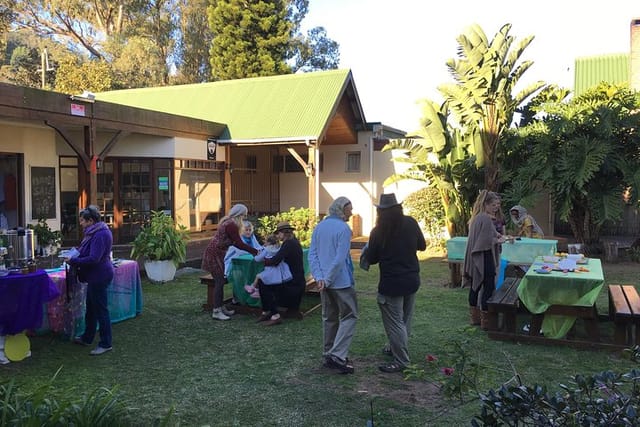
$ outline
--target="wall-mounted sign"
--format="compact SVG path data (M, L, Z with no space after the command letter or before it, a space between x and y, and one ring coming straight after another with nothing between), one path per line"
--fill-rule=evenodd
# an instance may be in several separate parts
M207 141L207 160L216 160L217 139L218 138L208 138Z
M56 201L55 168L51 167L31 167L31 209L32 213L31 218L35 220L42 218L56 218Z
M158 190L162 191L166 191L169 190L169 177L160 176L159 178L158 176Z
M85 116L85 107L84 105L71 103L71 115L80 116Z

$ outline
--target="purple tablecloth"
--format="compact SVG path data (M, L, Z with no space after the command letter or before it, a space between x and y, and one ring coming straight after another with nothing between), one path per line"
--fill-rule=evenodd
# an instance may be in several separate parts
M0 278L0 335L13 335L21 332L26 329L30 330L39 328L42 324L43 316L43 304L58 297L60 293L55 284L43 269L34 273L24 274L13 274Z

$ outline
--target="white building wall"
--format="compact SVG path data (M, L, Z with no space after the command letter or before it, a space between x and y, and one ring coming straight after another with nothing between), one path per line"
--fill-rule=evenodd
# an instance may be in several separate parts
M283 212L289 211L290 207L298 208L303 207L307 207L308 203L308 180L306 176L303 172L291 172L280 174L279 186L280 190L280 211Z
M32 201L29 183L31 179L31 167L51 167L55 169L56 190L55 201L56 205L55 218L47 219L48 224L52 230L59 230L61 226L59 198L59 180L58 157L56 152L55 131L47 127L0 122L0 152L7 153L22 153L24 157L24 175L22 179L25 190L21 197L24 203L25 224L35 224L38 220L32 220L32 206L39 201Z

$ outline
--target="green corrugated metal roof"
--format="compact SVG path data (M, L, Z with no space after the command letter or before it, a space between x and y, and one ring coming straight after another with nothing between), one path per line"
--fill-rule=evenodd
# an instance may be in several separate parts
M292 137L306 137L317 138L322 135L343 93L349 84L353 85L351 70L333 70L318 72L243 79L184 85L134 89L106 92L95 94L98 100L127 105L227 124L227 131L219 138L237 141L276 139L284 139Z
M628 84L630 79L629 62L629 54L611 54L590 57L576 58L575 64L574 91L575 95L580 95L588 89L598 85L603 81L612 84Z

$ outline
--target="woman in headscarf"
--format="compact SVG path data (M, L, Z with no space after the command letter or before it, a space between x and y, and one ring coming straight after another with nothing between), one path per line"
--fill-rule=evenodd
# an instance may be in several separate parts
M513 222L516 226L518 230L516 236L535 238L544 238L544 232L531 215L527 213L527 210L523 206L515 205L510 210L510 215Z
M230 316L234 314L234 310L228 310L223 305L223 297L224 293L223 286L225 282L225 272L224 259L228 249L232 245L253 255L258 253L257 249L245 243L240 236L240 230L242 226L242 222L248 213L247 207L242 204L237 204L232 207L227 215L220 220L218 228L204 252L202 262L202 269L211 273L214 283L214 296L212 318L218 320L229 320Z
M106 224L102 221L97 207L92 205L79 212L79 223L83 230L83 239L78 250L78 256L66 260L69 265L77 271L78 280L87 284L85 323L85 332L80 336L74 338L74 343L87 346L91 345L95 337L97 325L99 327L100 339L97 347L89 353L93 355L100 355L112 350L112 340L111 323L109 315L107 289L114 277L114 271L111 258L112 242L112 233Z

